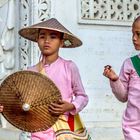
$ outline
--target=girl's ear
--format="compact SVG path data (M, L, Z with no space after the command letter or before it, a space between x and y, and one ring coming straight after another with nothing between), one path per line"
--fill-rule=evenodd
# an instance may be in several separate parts
M62 39L61 41L60 48L62 48L64 44L64 40Z

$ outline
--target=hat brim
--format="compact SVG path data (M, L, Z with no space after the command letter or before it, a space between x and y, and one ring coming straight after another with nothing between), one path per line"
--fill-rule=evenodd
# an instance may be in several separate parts
M61 98L61 94L60 92L54 83L48 78L46 76L36 72L28 71L19 71L17 72L12 74L7 77L2 83L0 87L0 102L4 107L3 115L6 119L6 120L19 129L29 132L36 132L46 130L52 126L57 120L59 116L55 116L51 114L48 110L50 103L54 102L58 103ZM30 109L27 111L24 110L22 106L26 104L30 105Z
M36 27L32 26L31 26L29 27L24 28L20 30L19 29L19 34L23 37L34 42L37 42L39 31L41 29L52 30L57 31L63 33L64 33L64 34L63 38L64 42L63 48L73 48L78 47L82 45L82 42L79 38L68 32L64 32L64 31L53 28L46 27L34 26Z

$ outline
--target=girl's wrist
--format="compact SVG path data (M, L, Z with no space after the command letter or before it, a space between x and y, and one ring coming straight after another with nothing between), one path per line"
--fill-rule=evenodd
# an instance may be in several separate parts
M117 77L111 78L109 79L114 82L118 80L119 79L118 75Z
M70 110L74 110L75 108L74 104L71 103L70 106Z

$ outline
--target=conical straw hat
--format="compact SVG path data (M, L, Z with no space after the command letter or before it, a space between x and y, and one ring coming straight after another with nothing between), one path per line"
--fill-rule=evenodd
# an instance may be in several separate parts
M5 79L2 83L0 87L0 102L4 107L3 115L6 119L8 121L13 125L19 129L29 132L35 132L39 131L46 130L52 126L57 120L59 116L53 116L48 110L48 108L49 104L53 102L58 103L61 98L61 96L60 92L53 82L48 78L46 76L36 72L28 71L19 71L12 74Z
M29 40L36 42L38 37L39 31L39 29L45 29L57 31L63 33L64 33L64 46L62 47L67 48L72 48L77 47L82 45L82 41L77 37L74 35L61 24L57 19L53 18L50 19L46 21L41 22L28 27L22 28L23 29L19 30L19 34L23 37Z

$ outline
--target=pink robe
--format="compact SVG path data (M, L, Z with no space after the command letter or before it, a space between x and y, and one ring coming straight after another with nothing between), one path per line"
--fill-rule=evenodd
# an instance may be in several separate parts
M125 139L126 140L140 140L140 78L137 73L132 63L130 58L129 58L124 61L124 62L120 72L119 80L115 81L116 82L110 81L110 83L111 87L114 94L118 99L119 100L123 102L127 101L127 106L124 113L123 118L122 126Z
M71 61L65 60L63 58L59 57L56 61L49 65L45 65L44 67L46 72L46 74L56 85L59 89L62 95L63 100L73 103L76 109L70 112L66 112L65 115L67 115L70 113L73 115L77 114L79 112L87 105L88 101L88 97L85 93L84 87L83 87L77 66ZM45 131L34 133L33 132L31 140L56 140L55 134L52 128L49 129ZM36 67L32 67L28 69L30 70L37 71Z

